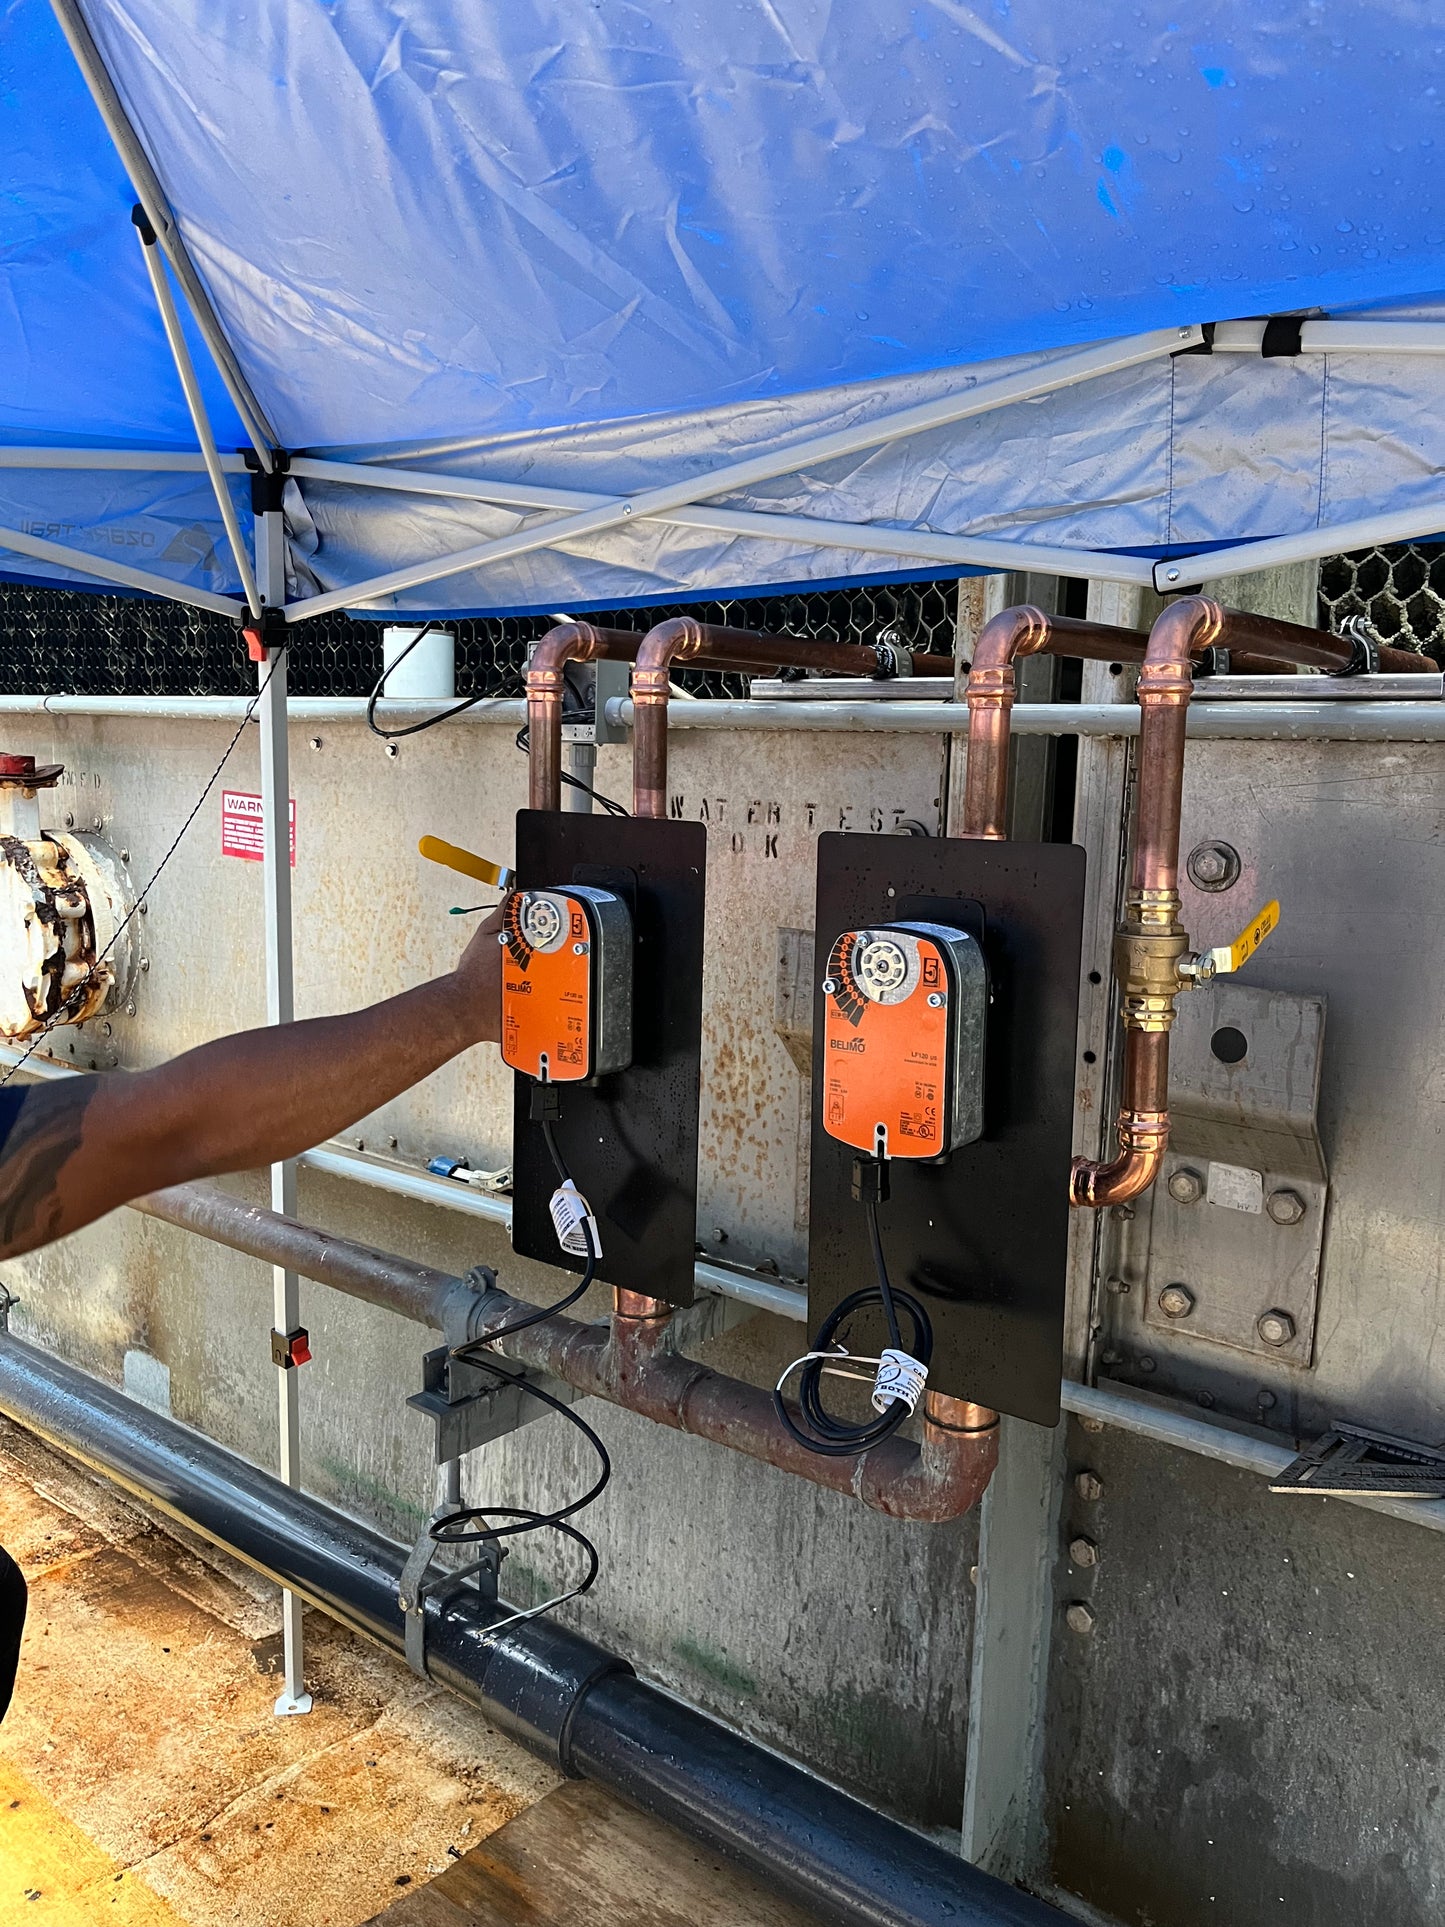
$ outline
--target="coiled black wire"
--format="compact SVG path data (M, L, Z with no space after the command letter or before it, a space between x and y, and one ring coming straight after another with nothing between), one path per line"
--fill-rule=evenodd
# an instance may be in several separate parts
M513 1614L492 1630L515 1624L588 1591L599 1574L600 1561L596 1546L570 1520L600 1497L611 1479L611 1459L595 1430L569 1406L525 1377L524 1372L508 1370L491 1348L501 1340L562 1313L580 1299L595 1280L597 1254L590 1222L581 1225L586 1246L585 1266L576 1286L563 1298L452 1350L450 1358L486 1372L500 1385L513 1385L563 1416L582 1433L596 1454L600 1469L596 1481L583 1496L548 1513L527 1508L492 1506L458 1508L433 1521L429 1531L434 1541L442 1545L491 1544L532 1531L547 1530L563 1536L581 1548L588 1563L582 1580L542 1606ZM550 1121L541 1119L542 1133L561 1184L572 1182Z
M891 1399L885 1412L863 1421L843 1420L827 1410L823 1400L823 1380L831 1361L829 1356L809 1357L801 1366L798 1389L799 1421L786 1402L780 1385L773 1393L774 1410L789 1433L807 1449L824 1456L845 1457L863 1453L895 1433L912 1412L905 1400ZM882 1304L890 1348L906 1351L926 1369L932 1359L933 1331L926 1308L910 1293L893 1287L889 1279L875 1201L865 1201L877 1283L845 1296L824 1321L814 1341L814 1352L829 1354L845 1321L868 1305ZM898 1313L903 1312L912 1326L910 1342L904 1345ZM843 1353L835 1353L838 1364L845 1362Z

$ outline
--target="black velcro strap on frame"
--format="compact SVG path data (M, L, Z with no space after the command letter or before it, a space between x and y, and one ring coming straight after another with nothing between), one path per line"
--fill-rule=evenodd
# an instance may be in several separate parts
M1302 353L1302 330L1305 317L1299 316L1270 317L1266 322L1260 351L1262 358L1297 358Z

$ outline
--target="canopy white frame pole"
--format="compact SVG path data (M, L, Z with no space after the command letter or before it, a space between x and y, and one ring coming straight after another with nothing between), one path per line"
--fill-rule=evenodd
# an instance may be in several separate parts
M641 519L743 537L800 542L806 545L997 570L1033 569L1068 575L1081 574L1146 586L1152 584L1152 564L1146 559L1078 551L1019 542L758 511L739 511L708 506L679 509ZM614 499L595 492L550 488L543 485L434 475L414 470L388 470L364 465L294 456L289 472L293 477L446 498L481 501L489 505L522 509L584 509L605 504Z
M286 620L296 621L379 598L495 562L698 503L711 496L772 479L808 465L849 456L1094 378L1184 350L1203 339L1199 327L1183 327L1155 331L1066 353L995 379L972 382L964 390L747 458L580 513L553 518L451 555L417 564L289 605Z
M237 514L220 462L215 441L153 231L138 229L143 258L204 461L251 615L260 618L262 601Z
M289 768L287 649L268 648L258 671L261 687L258 718L262 806L267 1016L268 1024L286 1024L295 1020ZM295 1592L282 1588L283 1688L275 1703L276 1716L308 1714L314 1704L305 1684L302 1602ZM293 1489L300 1489L300 1367L276 1367L280 1478ZM277 608L285 601L284 520L280 510L268 510L255 516L258 568L266 606ZM299 1282L296 1272L277 1267L273 1269L273 1317L275 1330L287 1335L300 1325ZM270 1168L271 1209L293 1218L297 1213L297 1165L293 1160Z
M186 603L239 621L246 613L245 605L232 598L193 587L183 583L16 530L0 527L0 548L76 571L115 585L131 587L165 598Z
M1387 544L1403 543L1445 533L1445 502L1388 512L1350 522L1312 529L1295 535L1261 539L1199 554L1176 557L1152 564L1152 581L1160 593L1178 593L1182 586L1271 569L1291 563Z
M272 449L280 444L242 371L186 248L164 190L126 112L76 0L51 0L52 9L139 200L181 285L195 321L264 469L269 473L273 466Z

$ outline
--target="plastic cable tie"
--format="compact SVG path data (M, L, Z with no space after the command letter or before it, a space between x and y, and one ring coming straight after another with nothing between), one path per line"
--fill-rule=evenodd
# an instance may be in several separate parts
M903 1401L911 1413L915 1411L925 1388L928 1368L906 1352L895 1349L885 1349L880 1356L871 1403L878 1413L884 1414L894 1401Z
M552 1193L549 1208L560 1247L568 1255L583 1258L601 1256L600 1238L597 1223L588 1203L569 1178ZM587 1234L590 1229L590 1248Z

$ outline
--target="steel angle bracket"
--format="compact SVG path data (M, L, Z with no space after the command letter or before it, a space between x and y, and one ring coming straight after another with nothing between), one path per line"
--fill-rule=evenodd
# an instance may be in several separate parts
M435 1460L439 1466L547 1415L550 1408L541 1400L530 1396L526 1386L533 1382L559 1402L571 1404L580 1396L574 1388L550 1376L530 1372L498 1357L510 1375L504 1382L482 1367L454 1357L446 1345L423 1354L423 1390L408 1397L407 1405L431 1418L435 1427Z
M1437 1500L1445 1497L1445 1448L1424 1445L1337 1422L1323 1437L1304 1450L1269 1485L1271 1493L1301 1493L1326 1496Z
M1328 1192L1328 1170L1318 1128L1317 1111L1326 1011L1323 997L1215 981L1181 996L1172 1037L1169 1098L1172 1134L1160 1177L1121 1236L1121 1272L1126 1279L1144 1276L1144 1318L1152 1343L1174 1334L1183 1340L1204 1340L1301 1369L1312 1365Z

